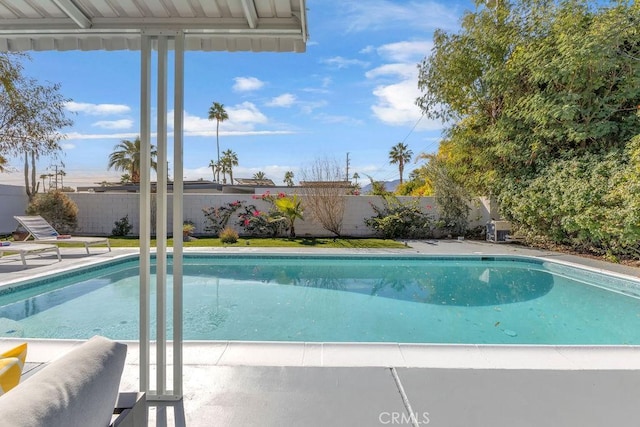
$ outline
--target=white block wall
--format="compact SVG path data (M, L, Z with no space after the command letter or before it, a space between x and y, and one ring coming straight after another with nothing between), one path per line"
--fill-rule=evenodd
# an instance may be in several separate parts
M24 215L28 204L28 198L25 191L25 187L21 186L8 185L0 184L0 234L9 234L17 228L18 224L13 217L17 215Z
M77 204L79 210L78 217L78 228L74 234L105 236L111 235L115 222L128 215L129 223L133 225L132 235L137 235L139 228L139 193L68 193L69 197ZM183 195L184 220L195 222L195 234L205 234L206 221L202 209L209 207L220 207L238 200L254 205L261 210L266 210L270 207L265 201L253 199L251 195L194 193ZM343 221L343 236L363 237L372 236L373 232L365 226L364 220L374 215L370 203L382 206L382 198L374 196L346 196L345 215ZM469 226L473 227L486 224L491 218L490 202L486 199L479 199L472 202L472 208L469 218ZM332 234L310 220L296 220L296 232L298 236L332 236ZM398 197L403 203L417 198L420 207L426 211L437 213L437 208L432 197L413 198L409 197ZM172 214L172 196L169 195L168 230L171 230ZM234 226L237 216L233 215L228 224Z

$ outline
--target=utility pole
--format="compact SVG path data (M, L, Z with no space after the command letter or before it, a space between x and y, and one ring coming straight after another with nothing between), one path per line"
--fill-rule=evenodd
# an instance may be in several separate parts
M349 152L347 152L346 155L346 174L345 181L349 181L349 176L350 178L349 171L350 163Z

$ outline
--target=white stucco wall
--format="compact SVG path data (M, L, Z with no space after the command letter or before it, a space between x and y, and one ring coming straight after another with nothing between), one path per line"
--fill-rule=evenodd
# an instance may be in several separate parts
M24 215L28 202L28 197L26 196L25 187L12 185L0 184L0 234L9 234L17 228L18 224L13 217L15 215Z
M139 193L68 193L69 197L77 204L79 210L77 235L111 235L115 222L127 215L130 223L134 226L132 234L137 236L139 228ZM261 200L253 199L252 195L222 194L196 194L185 194L183 198L184 219L195 223L195 234L205 234L206 221L202 209L210 206L219 207L238 200L244 200L248 204L253 204L259 209L267 210L268 204ZM365 226L364 219L375 215L370 203L380 206L382 202L381 198L374 196L346 196L346 204L343 222L343 235L360 237L373 236L372 231ZM491 218L489 201L485 200L477 200L472 203L472 210L469 216L469 227L485 224ZM320 226L308 219L304 221L296 221L296 231L299 236L332 236ZM419 206L434 213L438 211L433 197L417 198ZM172 196L169 195L168 229L171 230L172 214ZM399 197L404 202L415 199L410 197ZM236 218L232 217L229 225L235 224Z

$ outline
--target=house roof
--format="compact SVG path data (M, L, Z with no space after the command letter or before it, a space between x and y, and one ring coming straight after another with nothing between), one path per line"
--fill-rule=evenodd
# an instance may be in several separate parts
M140 34L167 34L183 31L185 35L185 49L206 51L305 52L307 33L305 0L0 0L0 51L87 50L139 50L141 45Z

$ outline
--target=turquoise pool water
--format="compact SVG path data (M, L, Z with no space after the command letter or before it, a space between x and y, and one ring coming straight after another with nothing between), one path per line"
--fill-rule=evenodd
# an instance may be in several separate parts
M509 257L259 256L184 256L184 339L189 340L234 340L267 341L447 343L536 344L640 344L640 287L635 281L534 259ZM28 284L20 288L0 291L0 336L17 336L37 338L87 338L97 334L123 340L138 338L139 283L137 259L129 259Z

